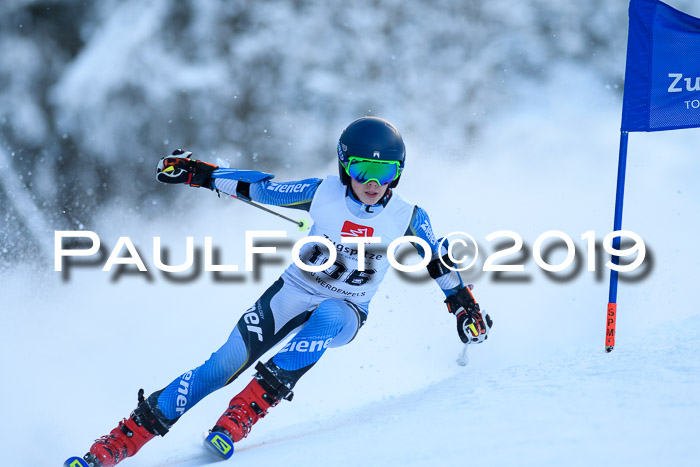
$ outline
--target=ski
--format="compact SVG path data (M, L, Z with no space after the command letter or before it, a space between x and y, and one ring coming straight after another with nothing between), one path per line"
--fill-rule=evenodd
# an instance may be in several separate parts
M210 432L206 437L203 444L211 451L224 458L224 459L228 459L233 455L234 449L234 444L228 435L222 432Z
M65 467L90 467L84 459L79 457L71 457L65 461L63 465Z

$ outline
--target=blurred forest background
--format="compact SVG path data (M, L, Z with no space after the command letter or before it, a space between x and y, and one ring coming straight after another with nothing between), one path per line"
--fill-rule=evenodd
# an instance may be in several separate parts
M153 177L156 160L178 146L191 150L203 160L229 159L232 166L284 172L279 178L288 179L322 163L332 167L338 133L352 120L368 113L390 119L405 133L452 157L468 157L468 148L478 142L480 129L508 111L515 101L557 73L560 68L594 74L600 83L621 96L627 29L627 1L491 0L377 0L339 1L270 0L262 2L197 0L4 1L0 7L0 269L37 257L40 245L56 231L87 228L100 209L116 202L147 216L158 215L158 201L174 192L161 190ZM691 8L691 1L669 1L676 8Z

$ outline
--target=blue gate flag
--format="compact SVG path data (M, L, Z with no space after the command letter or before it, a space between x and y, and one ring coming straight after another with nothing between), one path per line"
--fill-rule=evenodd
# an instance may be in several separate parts
M700 126L700 19L681 12L658 0L631 0L629 8L629 28L621 131L657 131L696 127Z

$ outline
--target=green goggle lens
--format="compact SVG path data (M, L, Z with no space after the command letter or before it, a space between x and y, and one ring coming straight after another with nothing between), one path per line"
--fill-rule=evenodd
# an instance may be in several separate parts
M385 185L393 181L398 178L400 170L400 163L396 161L389 162L385 161L375 161L367 159L350 157L348 166L346 168L346 173L353 179L363 184L374 181L381 185Z

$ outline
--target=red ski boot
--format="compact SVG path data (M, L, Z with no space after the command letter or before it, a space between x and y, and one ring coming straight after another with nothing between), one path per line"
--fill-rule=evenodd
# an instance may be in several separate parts
M281 399L292 400L293 394L287 385L283 384L273 372L266 366L259 362L255 367L258 371L251 382L237 395L231 400L227 409L210 432L223 432L235 443L248 436L253 425L267 414L268 409L277 405Z
M135 455L155 434L150 433L142 426L137 425L133 418L121 420L118 426L111 431L109 435L104 436L97 440L90 449L89 454L85 456L88 463L95 460L99 461L99 466L104 467L112 467L127 457Z
M109 434L97 439L83 459L92 467L112 467L126 458L134 455L149 441L157 435L163 436L174 422L169 423L164 421L163 417L156 414L143 396L143 388L138 393L139 402L137 407L131 414L129 419L123 419Z

